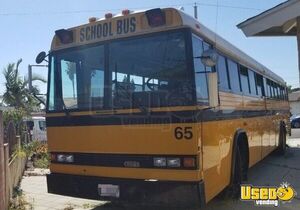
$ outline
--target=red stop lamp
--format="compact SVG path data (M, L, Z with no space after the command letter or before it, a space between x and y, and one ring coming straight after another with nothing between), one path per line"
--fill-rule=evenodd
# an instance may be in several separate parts
M183 166L186 168L195 168L196 166L196 162L195 158L191 157L186 157L184 158L183 159Z
M56 30L55 33L58 38L62 44L68 44L73 42L73 32L65 29L59 29L61 30Z
M166 24L166 20L164 10L163 12L160 8L156 8L156 9L147 10L145 13L148 21L149 26L154 27L161 26Z

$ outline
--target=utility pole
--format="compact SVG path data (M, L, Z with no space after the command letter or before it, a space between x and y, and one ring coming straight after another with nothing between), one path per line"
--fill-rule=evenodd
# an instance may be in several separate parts
M197 19L198 19L197 5L197 4L195 1L194 8L194 18Z

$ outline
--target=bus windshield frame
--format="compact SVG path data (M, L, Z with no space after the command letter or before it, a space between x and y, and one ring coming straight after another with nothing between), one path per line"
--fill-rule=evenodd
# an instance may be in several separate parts
M191 38L191 30L187 28L172 30L100 42L95 44L69 48L69 49L50 52L49 59L48 90L46 107L48 112L99 110L134 109L142 107L149 108L183 106L192 106L196 104L195 87L192 61Z

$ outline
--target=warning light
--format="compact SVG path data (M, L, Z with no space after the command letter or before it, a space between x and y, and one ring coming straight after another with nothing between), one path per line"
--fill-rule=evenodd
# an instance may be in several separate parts
M97 18L95 17L90 17L89 19L89 23L96 22Z
M126 9L122 10L122 15L124 15L125 16L130 14L130 10Z
M155 27L165 25L166 23L165 13L159 8L155 8L157 9L152 9L145 12L147 17L148 23L151 27Z
M112 16L112 13L106 13L105 16L106 19L112 18L113 14Z
M65 29L59 29L61 30L56 30L55 33L56 35L59 39L62 44L68 44L73 42L73 32Z

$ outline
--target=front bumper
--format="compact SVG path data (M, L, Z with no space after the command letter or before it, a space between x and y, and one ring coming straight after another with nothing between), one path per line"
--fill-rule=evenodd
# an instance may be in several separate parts
M121 179L101 177L84 176L64 174L53 173L47 175L47 180L48 192L61 195L98 200L116 200L139 203L142 204L148 203L155 204L164 204L177 206L182 205L187 206L185 205L201 207L205 206L205 198L204 185L203 181L197 182L160 181L149 181L133 179ZM118 198L100 196L98 190L98 184L107 184L118 185L120 190L120 197Z

